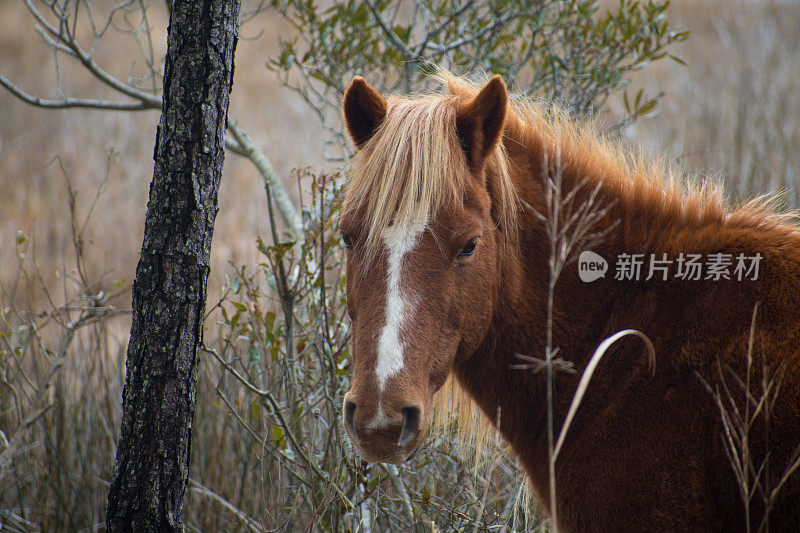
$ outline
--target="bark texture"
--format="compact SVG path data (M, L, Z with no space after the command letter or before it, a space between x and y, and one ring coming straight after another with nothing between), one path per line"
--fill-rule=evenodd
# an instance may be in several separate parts
M162 114L157 132L154 156L155 164L147 211L142 251L133 288L131 337L128 347L121 433L108 500L106 524L113 531L148 531L181 530L183 526L183 498L188 477L191 435L196 399L197 351L201 341L210 253L224 153L224 138L238 29L239 0L173 0L170 20L164 82Z

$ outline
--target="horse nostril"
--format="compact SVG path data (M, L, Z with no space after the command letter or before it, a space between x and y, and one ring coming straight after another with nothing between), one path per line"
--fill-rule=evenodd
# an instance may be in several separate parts
M420 426L421 410L415 407L402 408L403 426L398 444L398 446L405 446L417 436Z
M354 414L357 407L355 403L349 400L345 400L344 407L344 420L346 429L348 430L352 438L356 438L357 437L354 424Z

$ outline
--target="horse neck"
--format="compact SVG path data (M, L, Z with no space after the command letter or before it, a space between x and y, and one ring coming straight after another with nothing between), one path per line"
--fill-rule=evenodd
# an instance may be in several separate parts
M548 286L551 275L549 263L551 248L545 226L529 208L547 216L548 211L544 195L543 167L536 163L536 157L515 158L510 163L521 197L531 206L520 210L518 243L502 249L496 265L500 282L497 307L491 327L481 348L467 361L456 366L456 374L461 384L491 420L500 423L500 431L515 451L536 485L536 478L546 475L546 402L545 371L534 371L537 365L532 359L544 360L548 325ZM576 262L568 264L559 275L553 297L552 347L559 347L558 357L574 363L578 373L559 377L554 382L556 398L561 399L554 407L556 420L563 420L581 371L599 342L608 335L610 311L624 284L609 284L608 289L587 291L587 285L578 276ZM618 231L591 248L609 261L607 276L613 278L614 258L630 244ZM591 194L592 184L568 168L562 169L561 184L564 194L578 186L573 205L577 206ZM615 205L612 212L598 224L597 231L607 227L617 218L626 216L627 205ZM597 207L602 207L611 198L601 198Z

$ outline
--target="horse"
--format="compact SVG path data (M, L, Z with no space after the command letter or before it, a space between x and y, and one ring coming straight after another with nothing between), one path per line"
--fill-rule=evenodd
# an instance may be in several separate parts
M342 403L343 425L356 451L365 461L399 463L409 460L433 424L435 398L452 385L461 404L476 406L516 456L539 503L560 531L749 531L767 527L773 531L800 531L800 474L797 467L800 437L800 230L791 216L779 213L770 197L731 206L715 186L688 182L663 163L633 154L589 123L511 94L499 75L482 85L442 72L443 92L386 99L359 76L345 90L342 107L344 126L354 146L339 225L346 261L346 297L352 335L351 386ZM642 342L630 336L614 342L597 365L553 465L554 484L550 477L552 438L548 438L548 373L532 361L550 360L552 429L559 436L584 371L598 346L616 332L630 329L642 332L652 342L657 362L651 369ZM565 252L553 244L553 198L560 198L562 226L584 216L592 227L588 250L570 250L553 284L552 255ZM690 256L708 271L686 277ZM621 267L638 258L641 277ZM751 261L735 276L737 258ZM573 260L578 252L591 254L593 261ZM653 263L662 270L643 275Z

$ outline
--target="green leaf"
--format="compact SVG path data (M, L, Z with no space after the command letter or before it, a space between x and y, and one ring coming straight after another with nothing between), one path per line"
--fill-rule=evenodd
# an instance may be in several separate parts
M285 447L285 442L283 429L279 426L276 425L272 427L272 434L273 438L278 446L282 448Z
M258 398L254 398L250 406L250 414L251 420L259 420L261 412L261 404Z
M652 99L643 105L638 111L639 115L645 115L654 109L657 103L657 99Z
M272 311L268 311L265 315L265 325L268 331L272 331L274 329L276 317L276 313Z
M234 294L238 293L240 286L240 281L238 276L234 276L231 282L231 288Z
M373 491L378 484L379 484L382 479L383 476L379 475L375 475L368 479L367 482L368 491Z
M283 259L287 252L289 252L296 243L296 241L291 241L289 242L280 242L276 244L269 247L268 251L273 257L275 261L279 261Z
M278 360L280 354L279 353L279 348L277 339L272 343L270 347L270 352L271 360L274 362Z
M411 26L406 27L398 25L393 28L394 32L397 36L403 43L407 44L410 36L411 30Z
M248 353L249 363L252 365L258 365L261 361L261 351L253 345L248 347Z

